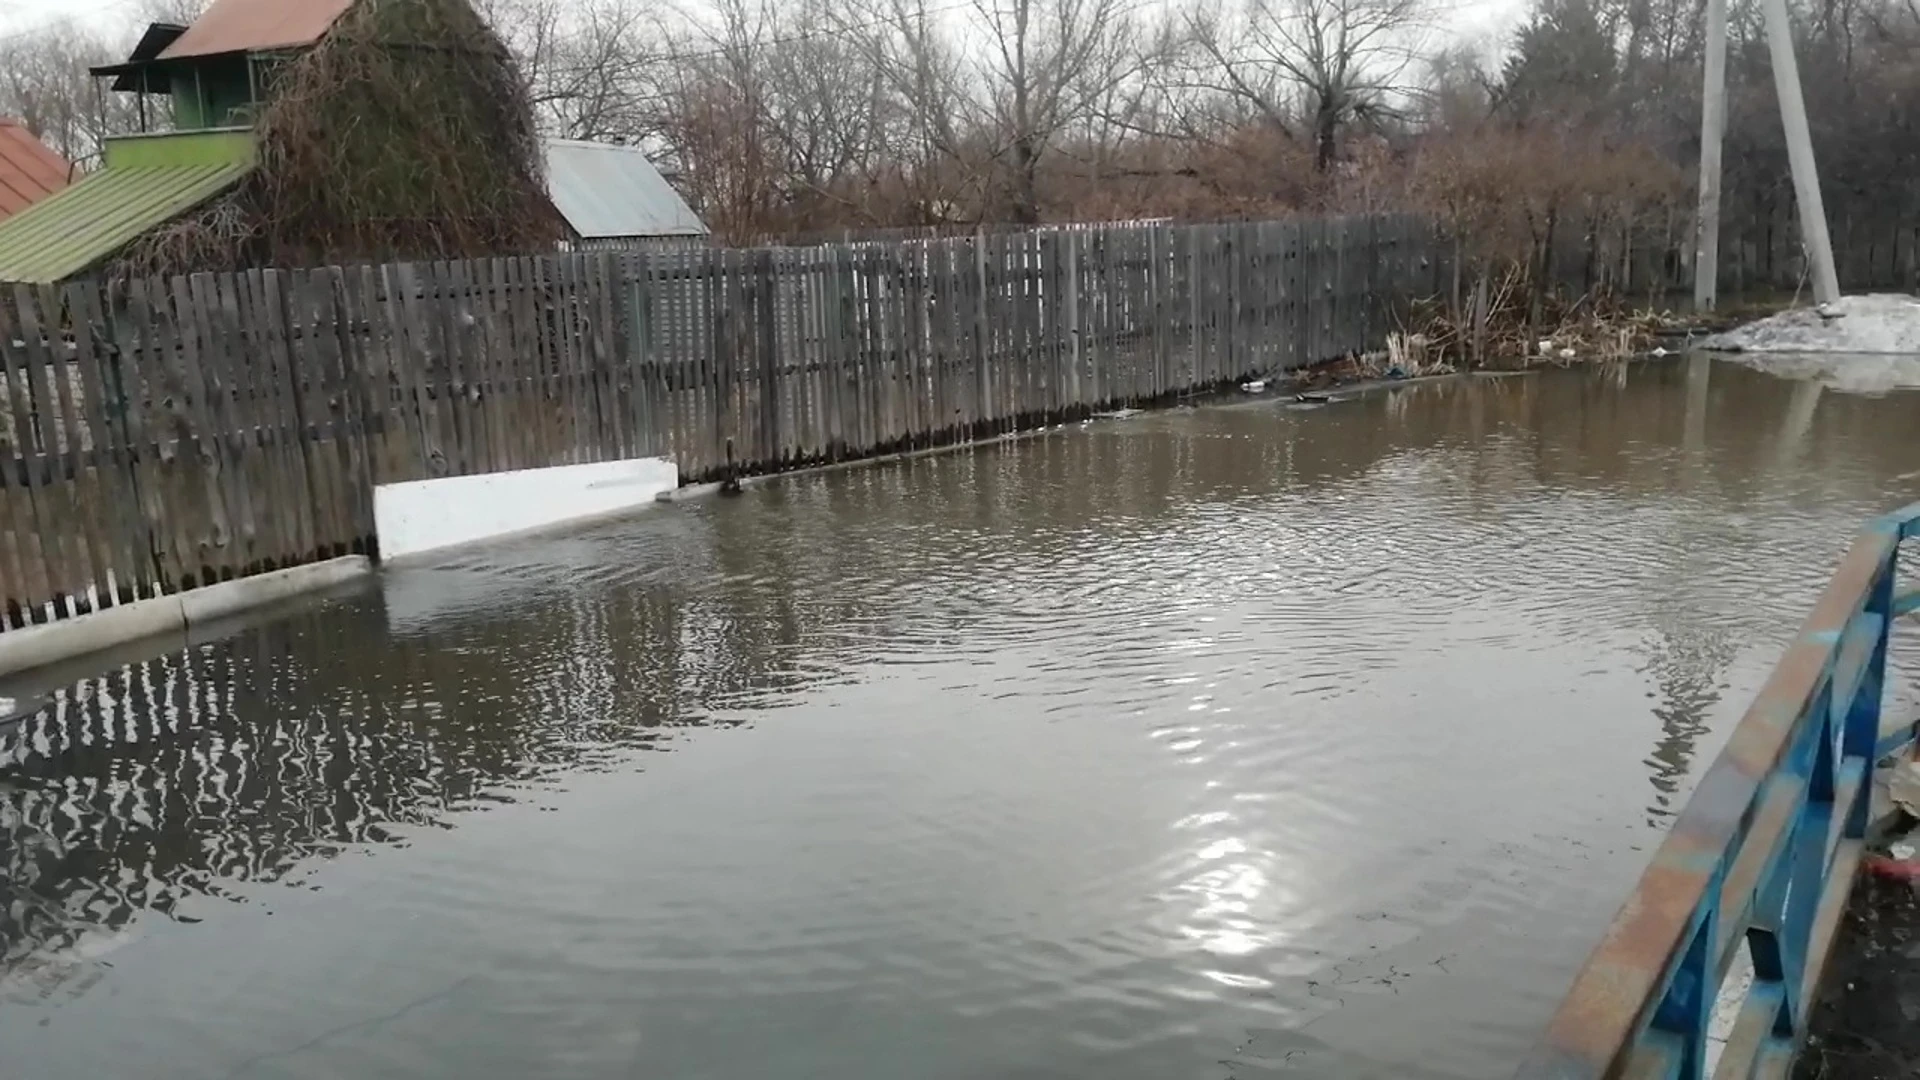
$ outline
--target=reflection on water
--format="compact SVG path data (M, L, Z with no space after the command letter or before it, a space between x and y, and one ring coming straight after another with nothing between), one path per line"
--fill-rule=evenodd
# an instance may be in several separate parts
M1920 453L1919 396L1863 397L1703 361L1410 387L1321 410L1258 402L1088 425L997 449L806 479L389 575L380 591L72 686L0 743L0 1075L22 1076L1169 1077L1502 1075L1527 1043L1863 518L1909 496Z
M1746 353L1736 357L1740 362L1783 377L1858 394L1880 394L1920 388L1920 356L1908 355L1824 353Z

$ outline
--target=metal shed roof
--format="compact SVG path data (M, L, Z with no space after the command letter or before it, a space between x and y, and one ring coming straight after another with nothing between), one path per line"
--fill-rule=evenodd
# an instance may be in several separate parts
M638 148L575 140L548 139L545 143L549 193L555 206L581 240L628 237L705 236L710 231Z
M5 219L67 186L70 180L71 168L61 156L45 146L20 123L0 117L0 219Z
M171 60L236 52L307 46L316 43L348 9L354 0L215 0L209 8L192 23L186 31L159 53L159 60Z
M245 176L254 166L251 137L245 132L209 132L108 141L106 167L0 223L0 282L54 283L80 273L107 259L143 233L202 204Z

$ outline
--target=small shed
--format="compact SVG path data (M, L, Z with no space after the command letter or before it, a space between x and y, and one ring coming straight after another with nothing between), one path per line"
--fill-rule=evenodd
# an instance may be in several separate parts
M47 147L22 124L9 118L0 117L0 221L67 187L73 176L73 169L65 159Z
M550 200L566 222L575 246L582 249L615 249L705 245L709 236L708 228L639 148L579 140L549 139L544 142Z

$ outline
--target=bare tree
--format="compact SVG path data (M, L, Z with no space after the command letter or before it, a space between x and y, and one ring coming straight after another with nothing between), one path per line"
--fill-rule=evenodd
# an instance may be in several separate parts
M95 85L88 68L122 59L126 50L98 34L61 22L39 32L0 40L0 115L14 116L51 148L77 164L95 158L105 137L138 130L138 111L133 100Z
M887 0L888 6L878 19L850 4L832 9L836 31L861 46L879 85L878 141L890 159L871 170L876 180L887 179L898 188L901 205L912 223L929 224L953 220L959 202L984 203L986 175L966 163L978 146L970 131L975 113L967 67L956 44L941 31L925 0Z
M1204 6L1187 15L1192 46L1200 62L1191 66L1196 83L1244 103L1265 122L1285 131L1297 117L1303 120L1313 141L1316 168L1323 172L1332 167L1342 129L1353 122L1397 115L1403 100L1418 93L1417 63L1426 45L1433 13L1429 0L1239 0L1237 7Z
M1010 220L1030 224L1040 220L1040 171L1045 154L1069 127L1092 117L1117 86L1139 70L1140 54L1136 45L1133 15L1125 0L973 0L991 38L976 69L983 110L996 157L1005 157Z
M184 26L189 25L205 11L212 0L143 0L138 10L140 19L148 23L165 23Z
M832 26L832 8L812 0L787 9L785 26L779 40L767 49L760 119L786 169L786 197L797 213L806 215L812 205L831 204L856 217L869 214L862 190L884 156L884 127L889 108L886 80L859 41L820 29Z
M785 169L766 123L770 52L781 37L778 16L770 0L721 0L710 19L673 38L669 44L670 61L657 72L658 111L655 118L662 139L681 164L683 181L710 224L722 235L743 242L778 227L784 203Z
M540 125L550 134L565 138L639 141L655 134L652 122L657 106L653 87L657 67L665 61L664 29L652 15L632 0L488 0L481 10L512 50L527 81Z

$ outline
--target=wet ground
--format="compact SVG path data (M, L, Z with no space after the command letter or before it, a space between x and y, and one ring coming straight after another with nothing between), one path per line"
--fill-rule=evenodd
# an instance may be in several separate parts
M386 574L376 588L225 639L80 681L0 741L0 1077L359 1077L962 1078L1491 1077L1510 1072L1640 871L1660 833L1776 658L1859 523L1920 488L1920 394L1852 394L1706 360L1417 385L1311 410L1269 400L1103 421L974 452L799 479Z
M1823 979L1824 989L1813 1016L1809 1040L1795 1071L1796 1080L1907 1080L1920 1074L1920 896L1913 883L1861 876Z

